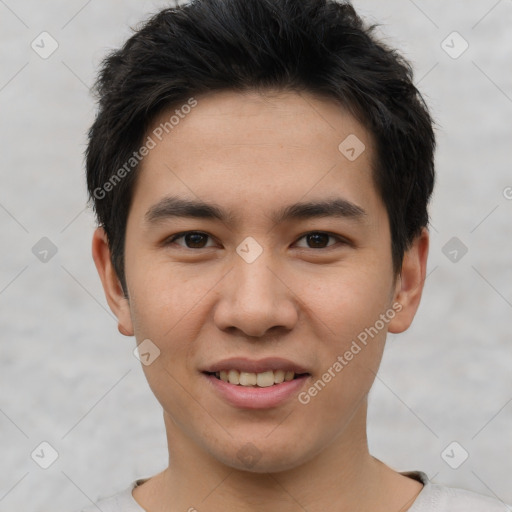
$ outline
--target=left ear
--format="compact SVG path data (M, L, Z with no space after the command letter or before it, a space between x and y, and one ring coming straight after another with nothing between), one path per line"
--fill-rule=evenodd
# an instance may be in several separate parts
M429 234L427 229L423 228L420 234L414 240L410 248L405 252L400 275L397 278L396 286L394 296L394 303L400 303L401 309L396 309L396 315L390 322L388 326L388 331L392 333L399 333L408 329L411 324L419 306L426 276L426 271L429 243Z

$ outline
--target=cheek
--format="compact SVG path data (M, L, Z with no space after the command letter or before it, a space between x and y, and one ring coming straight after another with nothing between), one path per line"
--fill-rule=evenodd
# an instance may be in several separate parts
M326 402L340 410L341 402L357 400L367 393L373 382L382 357L388 326L395 315L390 299L393 289L392 275L387 267L388 263L383 258L382 265L363 264L340 276L338 280L326 282L316 295L317 299L315 312L329 328L327 341L322 344L327 356L323 358L324 368L320 380L327 381L332 393L322 393ZM335 414L335 409L330 409Z
M196 370L193 364L197 359L198 345L197 340L201 338L201 331L208 320L212 297L211 290L217 281L213 276L209 277L198 272L197 276L187 275L175 266L158 263L153 260L145 263L140 258L139 270L133 270L131 275L130 304L134 333L138 343L149 338L161 351L154 363L143 368L149 384L158 399L176 395L176 399L182 392L180 383L185 383Z
M135 336L138 344L149 338L158 348L158 355L150 364L142 366L147 381L153 393L166 412L189 409L192 396L188 390L188 381L191 371L196 371L189 366L193 360L198 332L204 320L199 317L201 309L197 299L204 295L200 289L188 287L169 277L163 278L161 271L155 276L148 272L138 281L132 280L131 310Z
M354 407L368 392L374 380L382 357L388 325L394 315L388 300L391 288L391 280L379 278L379 272L361 272L353 271L338 278L326 281L317 287L310 295L309 305L311 309L312 317L318 319L316 323L319 330L315 333L318 340L318 349L320 353L321 367L319 374L315 376L316 385L307 392L313 401L314 395L322 396L317 402L317 406L337 418L341 412Z
M209 286L207 280L198 279L191 276L184 277L184 272L179 268L147 258L148 262L141 259L138 265L134 266L129 280L131 309L137 339L141 337L153 337L162 341L189 324L199 310L201 298L206 296Z
M382 314L389 308L389 300L392 289L391 279L387 278L384 272L353 269L333 272L330 276L317 280L314 288L303 287L302 297L308 297L307 305L314 317L321 321L329 338L333 340L336 348L341 349L367 327L372 327ZM362 264L360 268L369 269Z

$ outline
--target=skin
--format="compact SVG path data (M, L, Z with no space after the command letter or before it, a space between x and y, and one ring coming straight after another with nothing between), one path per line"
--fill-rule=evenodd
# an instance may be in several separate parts
M152 390L162 406L169 447L169 467L132 491L137 503L150 512L187 510L212 511L406 511L423 487L419 482L398 473L369 454L366 433L367 398L381 360L387 332L399 333L409 328L418 307L425 278L429 238L425 228L405 254L401 275L395 278L392 268L391 241L386 210L373 182L374 142L366 129L331 100L297 92L224 92L197 97L198 105L143 159L127 223L125 262L128 299L124 296L111 262L106 234L99 227L93 237L93 255L108 301L123 334L136 337L137 343L149 338L161 351L152 364L142 367ZM307 390L350 347L354 338L398 302L402 310L305 406L295 396L276 408L260 410L241 409L228 404L214 391L199 369L233 355L257 359L276 355L305 366L311 374L302 390ZM215 203L233 214L235 222L190 218L166 218L150 224L145 217L150 208L169 195ZM288 204L336 197L346 199L366 211L359 219L331 217L289 220L275 225L271 213ZM355 134L367 147L358 158L351 162L337 148L349 134ZM236 247L250 235L264 250L250 265L236 253ZM238 455L250 443L257 452L257 463L250 467ZM183 238L170 242L170 235L195 230L209 235L187 241ZM309 240L303 235L320 231L339 236ZM155 121L155 126L169 117L171 110Z

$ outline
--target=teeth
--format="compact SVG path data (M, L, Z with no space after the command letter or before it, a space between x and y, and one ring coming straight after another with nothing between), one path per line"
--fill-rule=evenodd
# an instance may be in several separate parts
M232 369L230 370L223 370L214 374L221 380L235 385L248 386L269 387L275 384L279 384L285 381L290 381L294 379L295 373L292 371L277 370L273 371L271 370L259 373L244 372L240 372L237 370Z
M274 383L281 383L283 382L285 377L285 373L284 370L278 370L274 371Z
M245 372L240 372L239 384L243 386L252 386L256 385L257 381L257 374L253 373Z
M269 371L265 372L256 374L256 382L257 386L262 387L268 387L274 385L274 372L272 371Z
M240 375L238 371L236 370L230 370L228 373L228 381L232 384L236 384L237 386L240 382Z

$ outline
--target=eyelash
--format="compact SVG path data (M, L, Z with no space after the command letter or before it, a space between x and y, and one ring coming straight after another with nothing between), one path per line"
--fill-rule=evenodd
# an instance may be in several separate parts
M171 236L164 241L164 245L167 246L173 244L177 240L184 237L189 234L198 234L203 235L210 238L214 238L207 233L200 231L186 231ZM329 232L323 231L310 231L300 236L297 241L303 239L309 235L316 234L326 235L330 238L334 238L339 242L344 245L350 245L349 241L342 237ZM337 244L333 244L326 247L317 248L303 247L299 249L310 249L316 251L330 249ZM181 246L182 248L192 250L208 249L210 247L206 247L194 248L186 247Z

